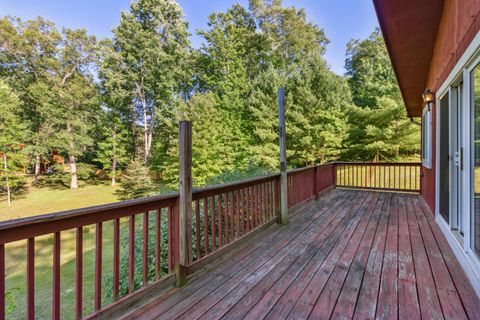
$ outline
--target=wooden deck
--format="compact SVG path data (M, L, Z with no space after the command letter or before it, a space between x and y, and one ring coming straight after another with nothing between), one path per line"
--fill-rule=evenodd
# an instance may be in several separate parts
M216 266L193 275L187 286L173 290L147 303L142 307L124 317L130 319L308 319L370 319L374 318L427 319L480 319L480 302L429 211L421 198L415 195L344 190L337 189L315 200L303 204L290 211L290 223L286 226L274 225L252 237L249 241L238 246L218 260Z

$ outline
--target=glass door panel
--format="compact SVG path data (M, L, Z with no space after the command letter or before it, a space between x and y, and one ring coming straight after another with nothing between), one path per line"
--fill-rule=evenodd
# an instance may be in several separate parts
M477 66L471 73L471 92L472 118L473 152L473 211L471 224L472 236L472 248L479 257L480 255L480 65Z
M439 124L440 128L439 172L439 186L440 190L439 199L439 212L446 221L448 223L450 223L450 184L449 147L450 138L449 137L449 94L447 93L440 99L440 111L439 115L440 119Z

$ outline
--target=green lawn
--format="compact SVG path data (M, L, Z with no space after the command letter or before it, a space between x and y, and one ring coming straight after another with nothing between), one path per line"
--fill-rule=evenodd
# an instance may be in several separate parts
M31 188L23 194L18 196L13 200L12 207L8 207L6 201L0 201L0 221L26 217L36 215L96 205L119 201L118 197L115 193L119 186L113 187L105 182L93 185L80 185L80 188L76 190L64 189L55 189L47 187L43 188Z
M43 188L31 188L29 192L14 200L12 208L8 208L5 201L0 202L0 220L7 220L107 203L119 201L115 193L118 187L112 187L107 182L94 185L81 185L78 190ZM20 319L25 318L26 250L26 241L20 241L6 245L7 319ZM41 319L51 318L52 276L52 245L53 235L36 238L35 249L35 282L36 318ZM75 230L62 231L61 252L61 319L69 319L74 318L75 302ZM93 309L93 288L95 249L95 226L89 226L84 229L84 314L90 313ZM112 221L103 224L103 267L104 273L111 272L113 233ZM110 301L104 301L105 305Z

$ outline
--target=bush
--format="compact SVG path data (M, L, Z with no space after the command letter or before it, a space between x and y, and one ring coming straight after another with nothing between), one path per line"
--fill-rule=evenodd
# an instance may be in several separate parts
M128 226L126 222L121 224L120 241L121 246L120 255L119 296L122 297L128 294L129 249L129 241ZM136 223L135 237L134 286L135 291L143 286L143 233L142 225L143 219L137 216ZM155 270L155 253L156 233L155 229L156 223L155 214L149 213L149 231L148 238L149 242L148 251L148 278L149 282L154 282L156 277ZM168 273L168 257L167 246L168 238L167 223L168 215L167 210L163 209L161 215L161 244L160 275L163 276ZM109 273L104 274L102 282L104 285L104 291L108 300L113 301L113 275L110 271Z
M58 186L69 187L71 178L70 173L64 170L64 164L57 163L53 167L53 172L45 177L40 183L41 185L48 186ZM85 163L77 163L77 176L79 180L83 181L87 181L94 180L95 178L96 167L93 165Z

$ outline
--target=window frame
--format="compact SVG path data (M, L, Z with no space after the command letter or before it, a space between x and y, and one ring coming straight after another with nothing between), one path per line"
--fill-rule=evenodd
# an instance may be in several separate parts
M424 168L432 169L432 153L433 149L432 136L432 111L427 104L422 111L422 132L421 130L422 138L422 148L421 152L422 158L422 164Z

